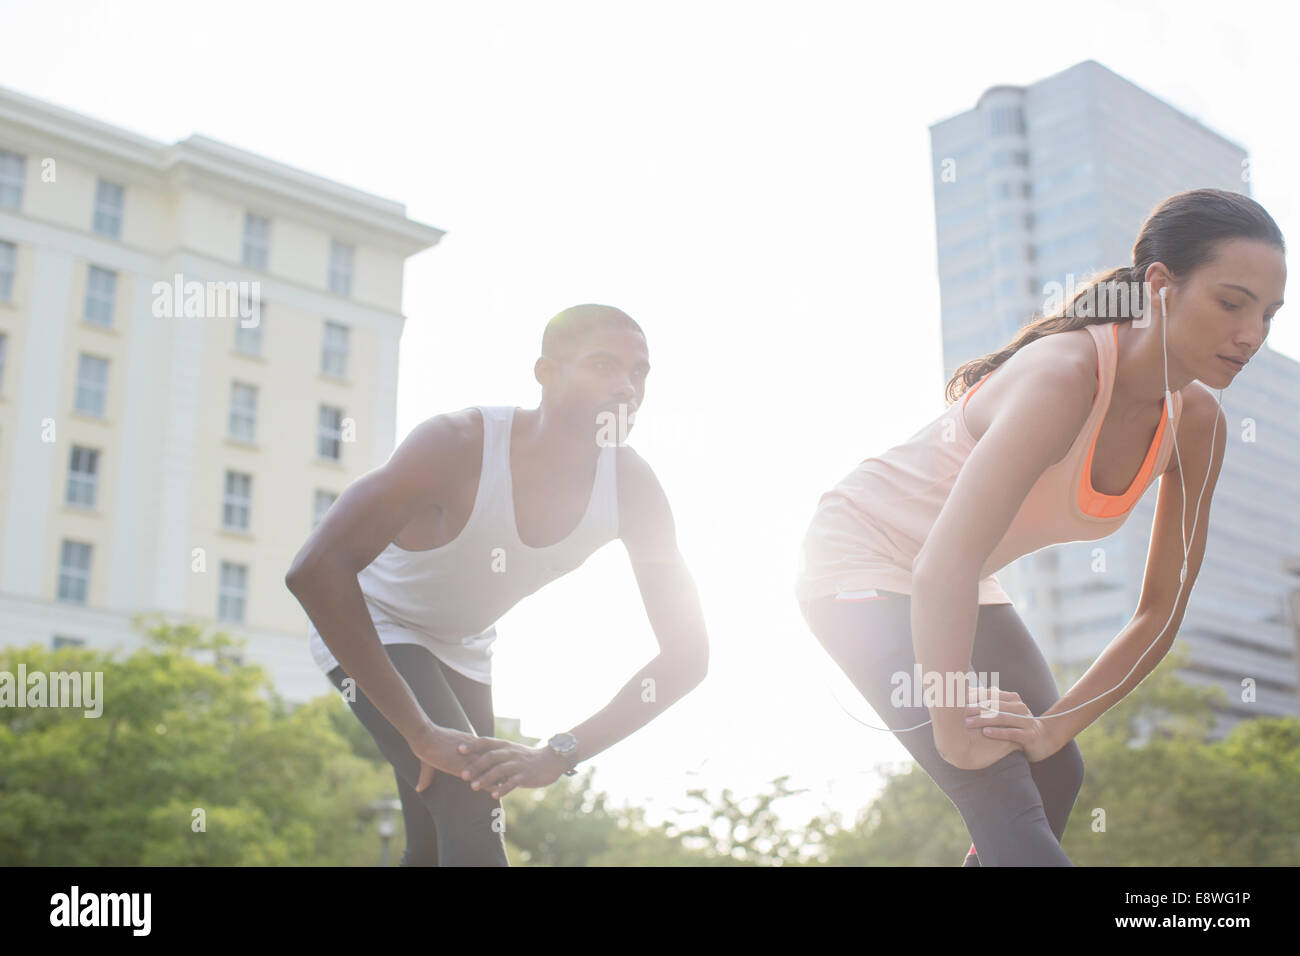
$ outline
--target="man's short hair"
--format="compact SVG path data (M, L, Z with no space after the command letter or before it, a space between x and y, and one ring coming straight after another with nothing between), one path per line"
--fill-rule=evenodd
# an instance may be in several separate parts
M563 363L574 358L584 337L597 328L618 327L633 329L644 338L644 332L636 322L624 312L614 307L597 304L582 304L565 309L549 320L544 331L542 342L542 355L555 361Z

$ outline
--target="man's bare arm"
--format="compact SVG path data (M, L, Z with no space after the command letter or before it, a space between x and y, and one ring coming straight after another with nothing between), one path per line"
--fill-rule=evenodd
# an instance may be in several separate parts
M449 499L455 476L454 456L461 442L463 420L443 414L421 424L403 441L385 465L360 477L343 492L299 551L285 577L286 586L296 596L338 663L426 763L440 751L447 766L432 765L458 773L466 760L456 752L455 745L474 736L434 725L384 651L367 609L357 576L416 515L435 509Z
M708 655L707 636L696 588L676 544L674 524L666 497L649 466L627 445L618 449L618 484L620 535L627 549L660 653L639 670L601 711L569 731L578 741L576 754L565 759L571 763L590 758L639 729L698 684L707 673ZM561 759L545 747L532 750L513 745L483 752L470 766L463 778L471 780L471 787L490 791L494 797L503 797L517 786L544 786L554 782L564 768Z
M632 677L603 709L570 731L578 741L577 760L593 757L648 723L701 682L706 675L709 657L707 635L698 593L676 541L674 520L666 496L650 467L630 446L623 446L619 463L620 536L627 550L648 617L661 651Z

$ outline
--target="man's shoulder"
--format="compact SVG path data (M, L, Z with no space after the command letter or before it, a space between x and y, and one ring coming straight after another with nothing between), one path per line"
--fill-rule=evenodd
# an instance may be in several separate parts
M484 427L483 416L476 405L461 409L437 414L420 422L401 443L406 452L398 457L423 470L428 466L439 465L439 471L458 473L459 467L447 468L447 463L468 468L478 464L478 457L483 444Z
M675 547L675 532L671 508L666 494L651 466L633 447L623 444L616 448L619 530L617 536L624 542L634 563L667 560Z
M647 477L653 477L653 471L645 460L633 447L625 443L616 445L614 454L616 478L620 492L625 493L644 487Z
M620 512L640 512L666 496L651 465L631 445L621 444L615 448L616 476Z
M422 421L414 431L420 432L434 440L444 443L449 441L459 444L481 439L484 429L483 414L478 406L469 406L461 409L436 414Z

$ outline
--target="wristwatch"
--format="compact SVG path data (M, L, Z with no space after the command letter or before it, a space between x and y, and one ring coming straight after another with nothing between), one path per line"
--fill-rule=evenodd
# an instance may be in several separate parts
M548 741L548 748L564 761L565 768L564 773L570 776L576 775L577 771L573 768L572 763L576 762L577 740L571 733L560 733L551 737Z

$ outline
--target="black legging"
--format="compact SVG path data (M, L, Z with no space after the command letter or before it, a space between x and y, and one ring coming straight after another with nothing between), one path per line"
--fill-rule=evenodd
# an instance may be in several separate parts
M353 688L356 700L349 705L393 767L406 830L406 847L400 866L509 866L503 834L499 801L491 797L488 790L472 790L469 782L439 770L424 792L415 792L422 766L402 736L357 687ZM490 685L469 679L443 664L427 648L412 644L388 644L383 646L397 671L410 686L420 706L436 725L491 737L495 726ZM347 675L339 665L327 677L340 690Z
M1031 763L1019 748L981 770L962 770L947 762L936 750L932 724L908 731L931 717L926 705L898 707L891 703L891 676L900 671L912 678L916 661L912 642L909 595L877 589L883 600L837 601L834 595L799 604L806 621L819 641L896 736L958 809L971 836L981 866L1072 866L1059 843L1082 783L1084 766L1077 743L1073 740L1049 758ZM1060 698L1047 662L1011 604L980 605L970 661L975 672L999 672L999 688L1017 693L1032 713L1038 716Z

